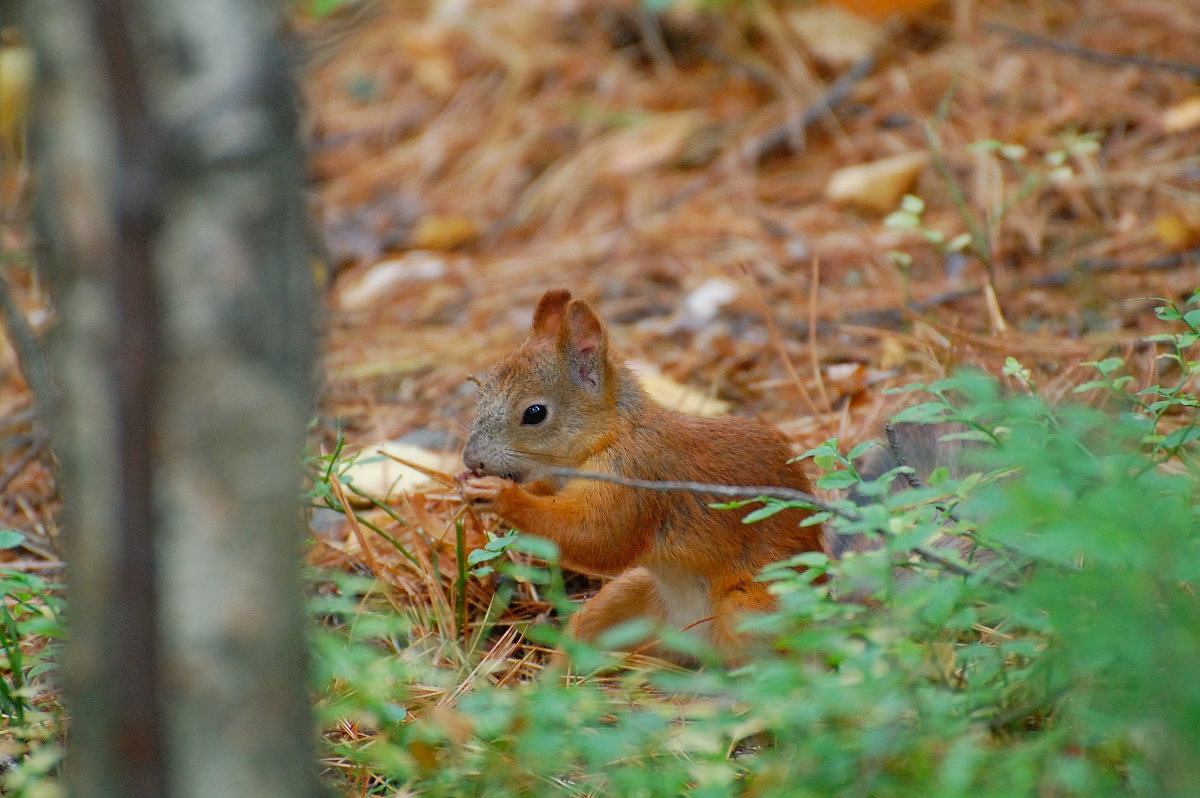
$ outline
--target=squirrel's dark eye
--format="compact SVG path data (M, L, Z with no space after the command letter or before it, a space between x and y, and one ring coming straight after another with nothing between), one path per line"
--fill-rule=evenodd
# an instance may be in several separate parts
M541 404L534 404L529 406L524 410L522 418L522 425L537 425L543 422L547 418L548 410L546 406Z

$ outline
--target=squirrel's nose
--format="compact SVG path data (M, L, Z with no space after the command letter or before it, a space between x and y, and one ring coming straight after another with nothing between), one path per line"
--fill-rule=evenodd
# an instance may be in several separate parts
M462 456L463 462L467 469L471 471L480 472L484 471L484 463L478 452L474 439L469 439L463 451Z

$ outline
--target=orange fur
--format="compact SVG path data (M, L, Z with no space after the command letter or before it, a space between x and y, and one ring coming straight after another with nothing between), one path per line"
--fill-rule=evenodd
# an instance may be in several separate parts
M743 512L710 509L714 497L683 493L662 493L557 475L549 469L557 466L640 479L692 481L730 485L767 485L812 491L801 466L787 463L791 450L779 431L743 418L698 418L666 410L651 402L624 364L609 353L607 331L590 306L562 291L549 291L539 303L528 339L482 377L476 423L463 455L467 469L459 477L462 495L477 509L495 512L524 532L557 542L564 564L592 573L615 576L582 610L572 628L581 639L594 640L605 628L642 616L673 630L689 627L730 658L742 653L745 643L735 631L741 616L774 608L774 597L754 577L765 565L801 552L821 550L820 526L799 527L806 511L788 510L751 525L741 523Z

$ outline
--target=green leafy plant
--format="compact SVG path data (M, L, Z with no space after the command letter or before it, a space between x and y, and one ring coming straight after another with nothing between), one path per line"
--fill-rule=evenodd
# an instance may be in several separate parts
M57 776L62 756L58 708L53 698L53 680L57 672L60 644L63 638L63 601L57 587L38 575L0 568L0 718L4 720L0 735L0 794L23 798L58 795ZM0 530L0 548L15 548L25 540L16 530Z
M1193 471L1197 467L1193 445L1200 437L1200 426L1196 419L1196 409L1200 407L1200 400L1189 388L1200 369L1200 362L1193 359L1190 353L1200 338L1200 291L1196 291L1182 306L1169 299L1159 298L1162 303L1156 310L1157 318L1168 323L1176 322L1185 328L1181 331L1155 334L1147 337L1147 342L1160 345L1166 349L1156 357L1172 367L1175 377L1174 383L1169 385L1154 384L1133 392L1126 389L1136 380L1132 375L1122 373L1125 365L1123 358L1112 357L1082 364L1096 369L1098 377L1075 388L1076 393L1102 390L1119 401L1126 421L1140 426L1143 431L1143 442L1150 447L1153 460L1158 464L1177 458ZM1164 422L1172 416L1177 416L1182 423L1168 431L1163 430Z
M926 202L916 195L904 195L898 209L885 218L884 227L914 231L943 255L962 255L976 258L985 268L991 289L996 287L996 239L1004 221L1016 207L1048 187L1067 182L1074 178L1078 168L1090 169L1091 157L1100 149L1099 136L1093 133L1074 133L1061 135L1059 146L1036 157L1024 146L988 139L968 144L968 150L992 161L1001 173L1014 172L1017 179L1015 188L990 203L972 207L945 159L936 133L932 128L927 131L927 140L934 166L947 190L965 231L952 236L925 221ZM901 271L908 300L912 254L897 250L887 254Z

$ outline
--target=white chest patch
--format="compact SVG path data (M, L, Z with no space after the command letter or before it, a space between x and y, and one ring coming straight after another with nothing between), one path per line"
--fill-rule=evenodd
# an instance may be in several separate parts
M664 606L666 627L675 630L681 630L695 624L688 632L707 640L711 635L712 622L697 623L713 616L707 581L697 574L674 567L646 566L654 579Z

